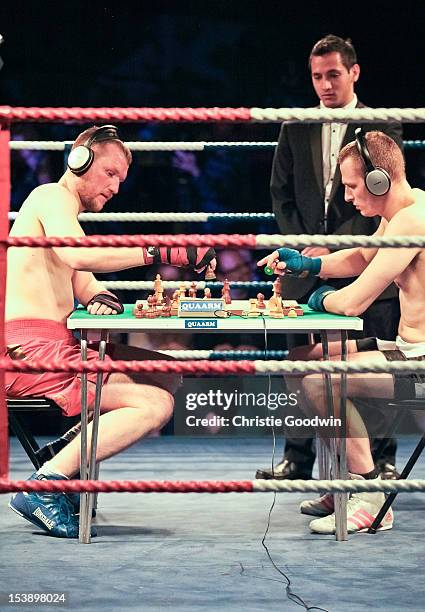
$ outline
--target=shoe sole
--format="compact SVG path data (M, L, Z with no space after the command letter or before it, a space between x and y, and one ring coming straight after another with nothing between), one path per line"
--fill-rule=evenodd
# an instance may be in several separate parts
M350 531L346 532L351 535L353 534L360 533L367 533L370 527L370 526L357 530ZM393 528L393 523L378 527L375 532L381 531L385 531L389 530ZM310 528L311 533L317 534L320 535L335 535L336 531L328 532L321 532L313 530Z
M301 508L300 509L300 513L305 515L319 517L317 518L322 518L329 515L333 514L334 510L321 513L315 512L310 512Z

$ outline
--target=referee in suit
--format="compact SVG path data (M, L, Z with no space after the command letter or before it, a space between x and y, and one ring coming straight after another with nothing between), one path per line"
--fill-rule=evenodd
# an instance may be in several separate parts
M370 235L378 228L379 218L365 218L352 206L348 206L344 198L344 188L337 162L338 153L344 145L355 139L355 129L361 127L363 131L379 130L389 135L402 147L402 128L400 123L340 123L334 122L321 124L303 123L282 123L278 144L274 155L270 185L273 209L281 234ZM353 45L349 39L345 40L335 35L327 35L314 45L309 58L309 67L314 89L320 101L320 108L337 108L352 109L366 107L358 99L355 93L355 85L360 75L360 68ZM274 467L274 472L267 468L257 470L256 478L301 479L311 479L315 456L314 439L286 439L283 460ZM364 328L363 335L392 340L396 337L400 313L396 286L391 284L363 314ZM301 303L307 302L309 294L320 286L321 280L313 278L300 279L288 275L281 278L283 296L287 299L296 299ZM397 477L395 465L396 440L390 439L378 463L382 477L392 479ZM331 251L324 247L307 247L301 253L313 257L326 255ZM288 348L308 343L307 338L302 335L288 336ZM353 278L326 280L337 289L351 283ZM380 441L373 441L372 450L376 450Z

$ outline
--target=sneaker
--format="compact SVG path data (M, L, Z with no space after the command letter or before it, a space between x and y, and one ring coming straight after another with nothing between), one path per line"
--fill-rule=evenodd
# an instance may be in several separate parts
M20 492L12 497L9 506L16 513L54 537L69 538L79 538L79 522L74 513L74 508L72 503L66 494L60 493L28 492ZM34 473L29 480L60 480L60 477L47 477ZM91 528L91 534L93 537L97 535L95 528Z
M257 479L276 479L281 480L286 479L293 480L297 479L308 480L312 478L311 468L310 470L294 462L284 458L281 462L275 465L273 471L271 467L257 470L255 477Z
M378 462L377 467L380 472L380 478L386 480L397 480L401 477L396 468L393 464L389 462L384 461L382 462Z
M374 520L385 500L385 494L380 492L373 493L353 493L347 503L347 529L348 533L363 532L367 531L372 524ZM331 515L311 521L309 526L312 533L327 534L334 534L336 530L335 523L335 512ZM393 512L390 508L376 531L390 530L393 525Z
M68 493L67 496L70 500L72 504L73 508L74 514L79 515L80 513L80 493ZM97 510L94 508L92 508L92 512L91 514L92 518L95 518L97 514Z
M300 512L304 514L322 517L328 516L334 512L334 497L332 493L327 493L316 499L312 500L306 500L300 503Z

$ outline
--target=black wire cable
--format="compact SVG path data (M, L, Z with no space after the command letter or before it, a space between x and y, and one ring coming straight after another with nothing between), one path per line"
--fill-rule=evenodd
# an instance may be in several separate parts
M330 612L323 608L315 606L310 606L305 602L303 598L292 591L291 584L292 584L289 576L282 571L275 562L267 546L266 541L270 526L272 512L276 503L276 492L273 493L273 500L269 510L266 528L261 543L265 550L269 560L274 568L286 581L285 591L288 599L298 605L304 607L305 611L317 610L324 612ZM272 448L272 455L271 462L272 474L274 474L274 465L276 445L276 439L274 423L273 422L271 426L273 443ZM264 359L267 360L268 354L268 342L266 322L264 316L261 314L264 330ZM271 387L271 374L268 374L268 390L267 397L270 397ZM285 584L282 580L278 580L283 584Z

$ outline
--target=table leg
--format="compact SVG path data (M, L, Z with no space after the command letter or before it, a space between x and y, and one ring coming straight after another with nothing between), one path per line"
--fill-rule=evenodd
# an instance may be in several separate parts
M96 457L98 430L100 413L100 406L102 383L103 377L100 371L96 378L96 385L94 411L92 425L91 447L89 460L87 459L88 451L88 438L87 433L88 417L87 394L87 373L82 373L82 389L81 394L82 398L81 417L81 452L80 471L82 480L94 480L96 472ZM80 496L80 518L79 543L91 543L91 526L92 512L94 497L94 493L82 493ZM99 359L104 361L106 349L106 343L108 334L106 331L102 331L99 347ZM87 330L81 330L81 356L83 361L87 359Z
M338 429L339 433L339 455L338 478L343 479L347 479L348 475L347 467L346 444L347 427L346 423L347 375L341 372L340 381L340 411L341 427ZM336 531L338 540L347 540L347 505L348 493L335 494L335 506L339 508L335 515L336 517ZM341 331L341 360L347 361L347 335L346 331Z
M88 415L87 392L87 373L83 372L81 376L81 442L80 465L80 480L87 480L88 476L87 463L87 437ZM80 493L80 500L79 536L79 543L90 543L90 530L87 532L87 515L88 497L87 493ZM81 338L80 342L81 348L81 361L87 361L87 330L81 330Z
M342 541L347 540L347 517L343 510L344 503L343 499L347 495L342 493L335 493L334 497L336 536L336 541ZM329 439L330 453L330 459L332 474L332 478L336 479L340 478L340 466L338 458L337 432L334 429L334 435ZM331 374L324 373L325 388L327 405L327 415L330 419L335 416L332 384ZM328 335L326 331L322 331L321 335L323 351L323 358L329 361L329 354Z
M100 406L103 377L102 372L98 372L96 378L96 386L94 410L92 424L91 449L89 464L89 480L96 480L98 473L98 465L96 461L97 444L100 413ZM99 360L104 360L106 352L107 332L102 329L101 338L99 345ZM92 510L96 502L97 494L91 493L88 496L88 501L87 510L89 523L91 522Z

